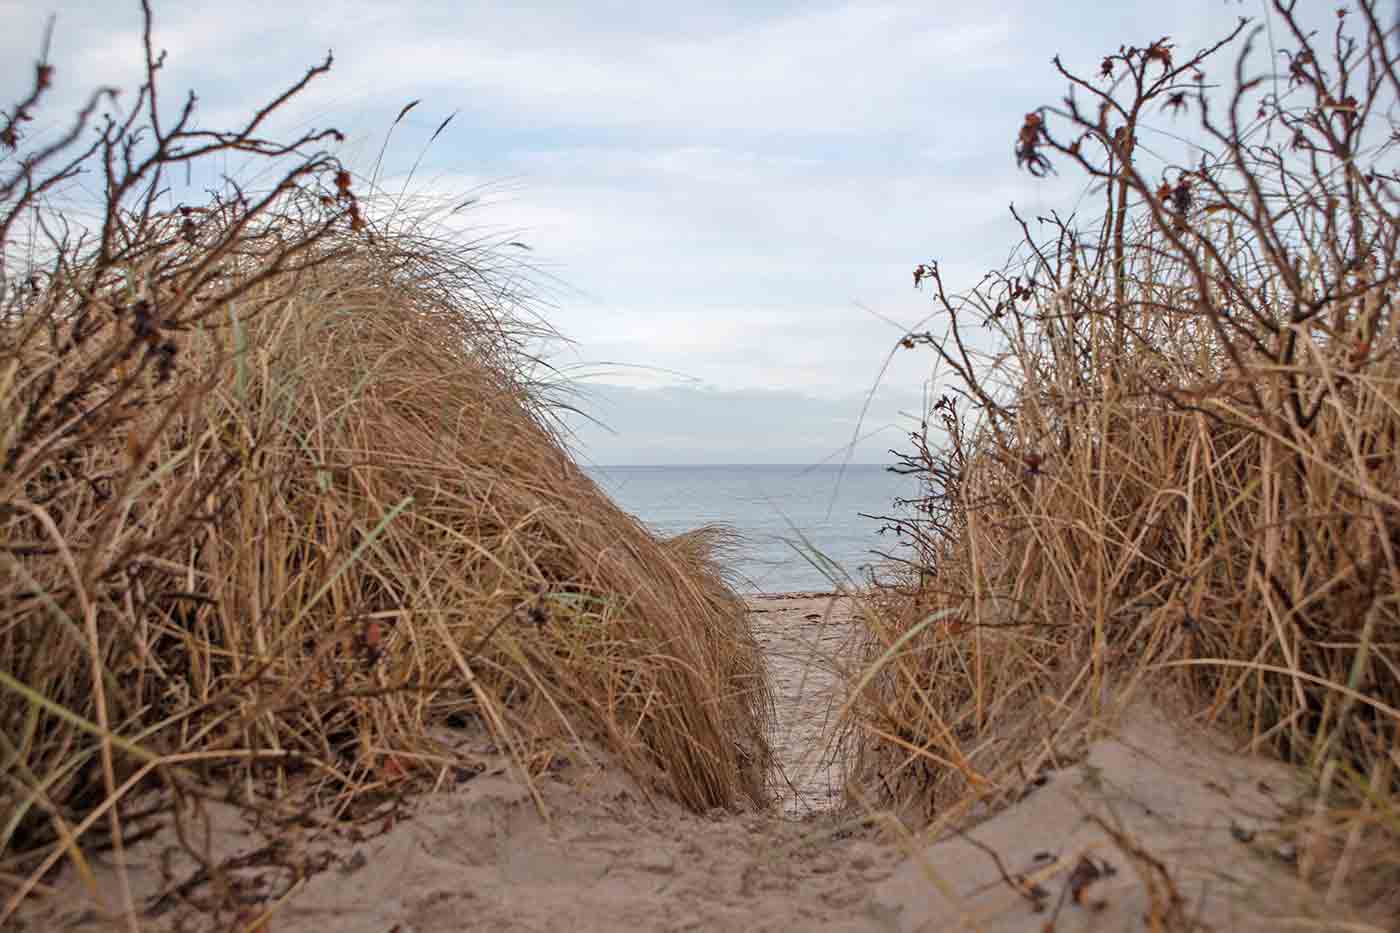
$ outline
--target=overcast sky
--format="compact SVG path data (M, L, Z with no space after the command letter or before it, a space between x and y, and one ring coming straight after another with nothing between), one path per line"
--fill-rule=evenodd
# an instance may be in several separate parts
M953 290L970 288L987 268L1002 266L1017 238L1008 203L1031 213L1093 208L1077 175L1037 181L1016 170L1011 145L1025 112L1065 94L1049 58L1091 74L1105 52L1170 35L1184 54L1227 31L1239 15L1259 15L1261 5L1227 0L849 3L527 3L154 0L157 45L170 53L163 86L169 100L191 87L200 94L203 126L229 127L333 49L335 69L284 113L274 133L335 125L350 136L341 155L367 175L393 117L408 100L423 99L396 131L383 170L393 191L445 116L459 115L422 157L412 188L434 198L481 196L470 220L478 230L525 240L548 321L574 342L551 360L580 382L585 407L614 430L580 424L581 455L595 463L817 462L842 453L873 390L854 460L872 463L903 438L920 408L932 361L928 352L890 352L905 329L927 326L928 297L912 290L911 271L921 260L938 259ZM139 5L125 0L1 0L0 71L10 99L27 86L46 16L55 14L56 97L34 126L42 133L98 82L132 86L140 58Z

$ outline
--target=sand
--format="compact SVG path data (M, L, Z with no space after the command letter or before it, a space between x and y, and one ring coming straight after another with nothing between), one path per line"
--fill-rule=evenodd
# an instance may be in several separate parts
M750 597L749 602L752 628L766 656L775 703L775 728L771 738L781 771L776 789L783 812L790 817L799 817L830 809L841 801L845 779L830 743L830 733L844 697L839 690L838 666L854 664L856 644L851 601L818 594L796 593Z
M1183 930L1198 921L1218 930L1270 930L1280 915L1313 915L1312 929L1343 928L1341 911L1322 911L1291 881L1293 850L1269 828L1297 790L1292 773L1275 763L1230 752L1219 735L1173 723L1150 703L1130 708L1078 764L1047 776L1020 801L960 835L935 840L908 834L880 842L881 821L829 809L839 801L840 774L821 747L836 685L828 663L805 663L812 652L839 660L849 629L850 603L809 596L755 598L751 603L756 632L772 659L778 718L774 738L787 778L783 798L772 812L690 814L667 800L651 799L617 769L564 761L538 784L550 816L546 821L500 754L481 737L463 733L455 740L463 763L457 787L403 801L389 801L351 821L295 812L258 827L229 803L204 806L212 855L228 866L212 882L180 848L168 826L128 853L136 902L146 910L143 930L260 930L264 933L434 933L467 929L585 933L619 930L1041 931L1152 929L1153 914ZM121 929L94 910L84 885L70 869L53 881L55 895L31 900L10 929L25 931ZM120 891L110 858L94 858L98 899L115 907Z

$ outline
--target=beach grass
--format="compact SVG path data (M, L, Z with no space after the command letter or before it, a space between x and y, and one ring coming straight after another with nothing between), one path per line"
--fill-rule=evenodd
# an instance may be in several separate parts
M569 458L553 416L556 394L527 350L540 334L502 254L493 246L433 238L381 211L371 191L324 150L333 132L278 143L258 136L261 121L330 65L314 68L242 127L220 135L153 113L161 63L148 42L147 81L112 125L82 113L60 145L25 149L24 123L45 104L54 66L40 61L31 92L8 113L0 228L7 249L0 346L0 924L61 863L86 876L91 851L108 848L121 868L130 814L150 804L217 793L254 809L280 797L344 812L359 802L450 783L455 760L442 730L479 726L512 758L517 778L530 784L556 759L600 749L643 783L697 811L766 802L770 705L762 658L745 622L745 608L711 557L723 533L704 530L663 542L618 509ZM208 205L170 207L159 202L165 178L227 153L250 154L281 174L261 194L230 187ZM81 169L108 179L95 223L80 237L47 200ZM140 909L127 890L120 912L135 930Z

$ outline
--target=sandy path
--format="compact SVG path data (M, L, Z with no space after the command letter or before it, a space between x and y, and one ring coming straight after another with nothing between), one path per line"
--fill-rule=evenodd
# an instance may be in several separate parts
M830 655L849 634L849 607L828 598L803 595L751 598L755 632L771 661L777 722L774 740L785 783L784 809L807 819L783 818L774 813L693 815L670 801L650 799L616 767L599 772L569 763L538 784L550 814L546 822L498 752L482 739L460 739L457 751L477 774L449 793L425 796L353 824L298 813L275 825L255 826L231 805L205 806L215 860L243 860L251 853L274 853L226 872L228 889L245 901L245 926L257 902L282 902L260 933L433 933L468 929L536 931L881 929L870 914L873 885L892 875L900 855L867 839L870 833L827 813L841 791L839 778L820 754L835 680L829 666L810 662ZM179 892L159 897L199 871L166 829L130 853L130 871L137 902L150 908L143 929L238 929L238 911L229 908L211 917ZM81 885L70 871L62 877L62 896L36 901L16 929L27 931L111 929L90 906ZM96 871L101 901L116 906L120 891L111 861L98 855ZM212 884L190 886L191 901L211 903Z
M566 764L539 781L547 821L490 743L462 735L454 741L465 766L456 789L393 803L350 823L303 812L256 826L229 804L207 805L212 857L226 865L218 882L176 886L200 874L167 827L129 853L133 888L147 930L242 930L258 933L443 933L462 930L539 931L833 931L887 933L968 929L994 931L1145 930L1153 910L1170 909L1181 930L1200 920L1217 930L1277 930L1265 914L1311 912L1289 877L1287 843L1269 830L1270 817L1290 795L1292 775L1276 764L1227 752L1217 737L1171 725L1158 707L1143 706L1091 747L1086 761L1045 776L1020 802L960 836L880 845L855 821L827 811L796 820L772 813L694 815L666 800L651 800L618 769ZM779 757L796 791L783 802L787 811L820 810L840 781L811 746L823 733L833 680L827 670L801 661L839 649L848 630L840 605L823 626L827 599L757 598L751 604L758 638L772 655ZM83 884L69 870L54 881L57 895L32 901L11 928L21 932L124 929L94 912ZM100 901L114 907L120 891L109 856L92 858ZM1337 909L1314 914L1308 929L1337 929L1345 916Z
M206 805L215 858L236 863L223 877L234 901L247 900L242 919L237 909L206 910L218 901L216 884L204 883L159 899L199 871L166 829L130 853L132 883L139 904L148 909L142 930L247 930L260 933L443 933L462 930L587 932L709 930L880 930L870 914L873 886L892 876L899 860L896 851L850 835L834 819L781 820L768 813L695 815L666 800L649 800L620 772L569 765L538 782L550 819L543 820L528 793L495 754L496 764L451 792L424 796L349 825L315 815L291 815L281 825L257 827L229 805ZM13 929L22 933L122 929L99 916L71 871L62 876L59 896L36 901ZM108 856L94 858L101 899L110 906L119 903L118 879ZM458 749L467 758L488 761L494 754L482 746ZM258 904L279 905L265 926L256 926ZM239 868L240 856L273 852ZM204 836L195 819L193 837Z
M748 601L754 633L766 656L774 696L776 723L772 739L780 771L777 790L785 815L800 816L832 808L840 802L844 781L842 770L834 763L827 739L843 698L833 661L849 660L852 646L851 600L811 594L781 594L750 597Z

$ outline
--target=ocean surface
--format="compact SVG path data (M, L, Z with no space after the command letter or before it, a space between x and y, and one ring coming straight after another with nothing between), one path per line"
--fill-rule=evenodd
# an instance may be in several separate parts
M737 576L740 589L759 592L826 591L833 589L832 577L864 582L869 565L881 563L874 550L902 554L892 533L877 534L882 523L859 515L895 515L893 500L917 494L916 479L891 473L882 465L815 466L737 465L732 466L608 466L587 468L590 474L620 507L636 516L658 535L669 536L713 522L727 523L742 535L742 548L725 563Z

